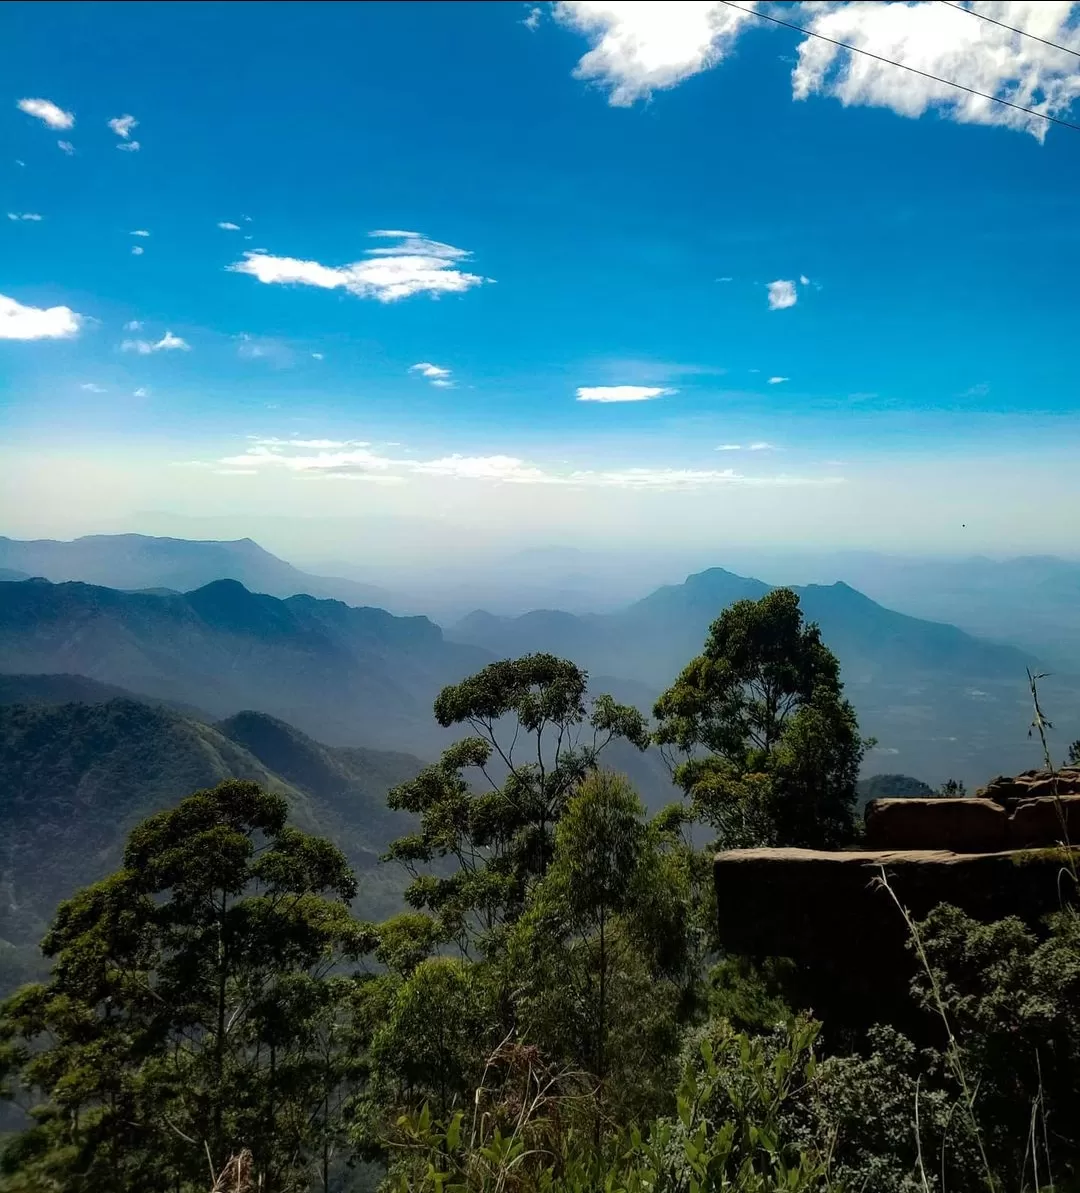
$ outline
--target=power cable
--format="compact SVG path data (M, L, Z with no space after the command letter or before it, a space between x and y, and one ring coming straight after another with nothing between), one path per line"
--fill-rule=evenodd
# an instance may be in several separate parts
M939 0L939 2L980 19L1022 36L1029 38L1056 50L1071 54L1076 57L1080 58L1080 51L1053 42L995 19L979 11L952 0Z
M726 6L741 12L796 31L808 37L812 37L853 53L861 54L883 63L897 67L931 80L1039 118L1049 123L1060 125L1080 132L1080 125L978 90L855 46L833 39L802 26L756 10L746 8L730 0L719 0Z

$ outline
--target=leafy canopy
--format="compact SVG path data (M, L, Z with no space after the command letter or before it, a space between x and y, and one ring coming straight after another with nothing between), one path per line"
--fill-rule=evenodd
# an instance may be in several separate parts
M519 916L531 886L543 876L551 862L556 827L570 799L612 740L623 739L644 750L650 741L643 714L604 695L587 701L587 673L573 664L546 653L492 663L467 680L444 689L435 702L435 716L442 727L465 725L473 732L447 749L437 763L389 793L390 806L417 815L419 830L394 842L387 855L405 866L414 879L406 895L411 905L437 917L448 937L463 940L478 934L489 943L499 928Z
M674 777L691 799L693 812L715 825L725 846L770 844L831 847L851 836L855 786L865 743L860 739L854 711L843 694L838 660L822 641L817 624L804 624L797 593L778 588L757 601L741 600L726 608L710 628L702 653L690 662L655 705L658 744L683 755Z

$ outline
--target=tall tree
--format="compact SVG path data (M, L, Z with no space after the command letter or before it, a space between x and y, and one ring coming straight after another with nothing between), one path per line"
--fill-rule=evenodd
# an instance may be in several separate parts
M655 705L656 740L665 748L683 752L674 776L691 800L694 813L713 823L724 845L767 844L830 847L850 837L856 782L865 744L860 738L853 708L843 696L838 660L822 641L817 624L805 624L796 593L778 588L757 601L736 601L711 625L702 654L692 660Z
M414 813L420 820L419 831L394 842L387 856L403 864L415 879L406 894L410 904L437 917L447 936L490 946L501 928L519 916L530 888L546 873L552 857L555 829L570 798L613 740L625 739L643 751L650 743L643 714L604 695L587 702L587 674L574 664L547 654L533 654L519 659L495 662L461 683L444 689L435 702L435 719L444 727L466 725L473 733L447 749L438 762L389 794L390 807Z
M587 777L570 801L556 831L552 865L530 896L528 909L513 931L506 961L514 977L518 1028L526 1038L536 1040L548 1057L589 1076L591 1090L597 1094L597 1125L608 1099L641 1110L658 1085L664 1089L672 1076L665 1062L673 1050L681 990L692 975L689 904L689 857L682 847L677 825L664 815L649 822L639 798L624 777L600 769Z
M232 781L195 794L136 828L128 841L123 870L63 904L42 947L54 964L49 982L20 991L3 1006L0 1022L8 1066L25 1090L38 1094L33 1126L5 1160L36 1187L79 1193L205 1189L233 1154L250 1147L261 1189L285 1193L327 1168L334 1129L327 1117L349 1068L333 1047L339 990L330 973L337 962L362 946L365 936L348 911L356 885L343 856L332 844L289 828L285 801L249 782Z

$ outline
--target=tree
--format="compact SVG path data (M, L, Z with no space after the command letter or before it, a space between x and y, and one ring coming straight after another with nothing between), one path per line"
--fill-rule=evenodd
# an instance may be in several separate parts
M1069 745L1065 763L1069 767L1080 767L1080 739L1077 739Z
M326 1179L335 1126L329 1119L350 1064L335 1046L341 989L330 973L336 963L362 946L364 936L348 911L356 885L342 854L333 845L288 827L286 801L249 782L231 781L195 794L136 828L129 838L121 871L62 904L42 949L54 961L50 980L17 993L1 1008L0 1027L7 1067L24 1089L39 1096L32 1126L5 1156L5 1167L17 1167L33 1188L62 1188L68 1193L205 1189L240 1147L250 1147L261 1189L281 1192L295 1188L319 1167Z
M963 781L950 778L942 783L940 790L938 794L942 797L947 798L964 798L967 794L966 786Z
M523 1037L538 1042L544 1055L589 1077L589 1091L597 1096L597 1125L610 1095L615 1102L641 1110L658 1087L666 1091L673 1074L667 1065L674 1053L678 1010L684 985L692 979L688 859L663 818L647 823L639 797L623 777L601 769L588 776L569 802L556 831L552 864L543 880L533 889L526 912L512 933L506 963L514 978L516 1022Z
M830 848L850 838L857 774L866 744L860 737L853 708L844 697L837 658L822 642L818 626L804 623L797 594L788 589L776 589L757 601L737 601L711 625L702 654L692 660L655 705L656 739L665 749L681 751L684 758L674 769L675 778L691 800L693 812L717 827L722 845L769 844Z
M619 737L644 750L650 740L643 715L603 694L587 705L587 674L571 663L546 653L491 664L461 683L445 688L434 703L435 718L442 727L467 725L474 733L446 749L438 762L390 792L389 805L419 817L419 831L393 842L387 856L403 864L414 879L405 896L414 908L429 911L442 924L446 939L457 938L464 948L478 937L482 948L490 948L502 928L519 917L530 888L545 874L551 861L555 829L570 798L598 762L606 746ZM447 874L445 858L456 864Z

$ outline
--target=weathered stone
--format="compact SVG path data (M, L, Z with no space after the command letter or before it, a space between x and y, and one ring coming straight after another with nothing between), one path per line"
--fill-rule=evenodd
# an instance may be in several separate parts
M901 911L880 880L885 877L901 905L918 921L940 903L951 903L984 922L1013 914L1033 924L1060 906L1059 874L1063 864L1080 861L1080 850L1047 849L1029 852L961 853L944 850L829 852L795 849L749 849L717 854L714 866L721 946L732 954L790 957L801 965L806 1000L816 1012L850 1024L910 1020L915 1012L907 990L916 964L906 945L910 934Z
M1080 844L1080 794L1074 795L1063 795L1057 798L1041 798L1024 801L1016 805L1008 819L1008 839L1010 848L1016 849L1042 847L1058 844Z
M960 853L984 853L1008 849L1007 829L1008 815L1005 808L991 800L978 798L911 798L872 799L866 809L866 847L871 850L947 850Z
M1007 804L1021 800L1046 796L1080 795L1080 767L1065 767L1055 772L1044 770L1029 770L1014 777L999 776L976 792L976 796Z

